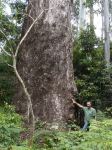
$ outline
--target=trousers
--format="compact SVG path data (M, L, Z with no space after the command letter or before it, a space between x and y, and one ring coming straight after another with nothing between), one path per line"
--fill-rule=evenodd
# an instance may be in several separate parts
M85 120L84 123L84 125L82 129L83 130L89 131L90 122Z

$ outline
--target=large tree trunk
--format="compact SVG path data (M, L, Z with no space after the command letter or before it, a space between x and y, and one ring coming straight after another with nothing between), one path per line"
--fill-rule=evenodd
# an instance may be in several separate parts
M23 35L26 33L29 27L33 23L31 18L36 19L44 9L44 12L38 20L22 44L20 48L19 53L17 67L19 72L25 83L30 95L32 100L35 117L41 120L46 121L49 123L60 123L65 122L71 113L70 110L70 106L71 102L70 97L72 94L72 92L76 92L76 88L74 84L73 72L72 59L72 43L71 26L70 21L71 23L71 0L30 0L28 7L28 13L32 17L27 17L24 22L23 27ZM27 100L21 87L19 85L17 89L18 90L15 96L15 103L17 107L18 111L22 112L23 114L27 114Z

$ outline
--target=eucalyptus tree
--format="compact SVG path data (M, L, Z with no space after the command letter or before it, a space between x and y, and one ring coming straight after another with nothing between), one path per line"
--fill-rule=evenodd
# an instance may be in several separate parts
M73 0L73 7L72 20L73 36L74 38L78 36L79 20L79 1L81 0Z
M79 13L79 30L82 29L84 29L86 24L85 25L86 21L86 0L80 0Z
M72 45L71 22L71 8L73 4L71 0L49 0L45 1L41 0L30 0L28 3L27 12L27 16L24 21L22 31L22 37L24 37L23 41L22 41L18 52L17 63L17 67L18 71L24 82L30 95L32 102L33 110L36 120L38 119L44 121L51 124L56 123L58 128L62 125L67 121L67 119L72 112L70 112L70 106L71 102L72 94L76 92L76 88L74 84L73 70L72 61ZM27 115L29 105L26 97L21 86L19 84L17 87L17 92L14 99L15 104L17 107L18 111L25 115Z
M112 0L109 1L109 6L110 18L110 37L112 41Z
M104 0L104 32L105 38L104 36L105 40L104 38L105 46L104 45L105 49L105 59L107 66L108 67L109 67L110 61L110 29L109 16L110 16L109 13L109 1L108 0Z
M93 26L94 24L94 0L90 0L89 2L90 14L90 25Z

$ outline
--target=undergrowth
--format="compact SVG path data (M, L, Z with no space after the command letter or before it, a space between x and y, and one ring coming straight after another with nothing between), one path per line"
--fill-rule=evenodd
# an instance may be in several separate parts
M80 130L78 131L70 131L72 130L66 131L60 131L46 130L39 126L35 131L35 133L32 139L25 139L21 140L20 135L21 135L21 131L28 132L27 128L26 130L22 129L22 117L15 113L14 107L10 106L6 104L4 107L0 107L0 150L112 150L112 119L104 118L103 114L100 111L100 116L97 121L93 121L91 124L89 132L85 132Z

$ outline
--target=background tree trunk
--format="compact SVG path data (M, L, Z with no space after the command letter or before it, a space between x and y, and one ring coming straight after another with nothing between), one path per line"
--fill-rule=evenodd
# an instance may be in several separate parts
M104 41L104 1L102 0L101 3L102 10L101 11L102 23L101 36L102 41Z
M94 3L93 5L93 0L91 0L90 9L90 25L93 26L94 26L94 9L93 7Z
M41 120L46 121L49 123L59 123L66 122L70 114L71 114L70 109L70 103L71 105L70 97L72 92L76 92L76 87L74 84L73 72L72 57L72 44L71 23L70 25L71 19L71 0L30 0L28 6L28 13L31 17L26 18L23 25L23 29L22 36L26 33L28 29L32 22L32 21L31 16L34 20L44 9L44 12L40 18L31 30L27 37L22 44L19 51L17 67L20 74L23 79L30 94L32 100L35 117ZM15 99L14 103L16 104L17 110L23 114L27 114L27 101L23 91L20 85L17 88L17 92L14 99Z
M80 29L84 29L85 28L85 24L86 10L86 1L84 0L80 0L79 14L79 31L80 33Z
M109 36L110 32L109 34L110 30L109 25L109 1L108 0L104 0L104 27L105 41L105 60L108 68L110 64L110 34Z

